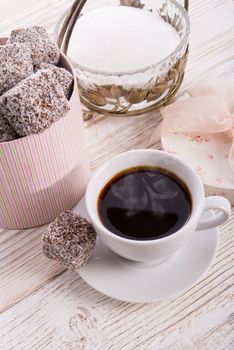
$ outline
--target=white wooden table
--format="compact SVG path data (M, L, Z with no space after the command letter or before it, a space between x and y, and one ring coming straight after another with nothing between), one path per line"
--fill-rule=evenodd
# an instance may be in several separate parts
M64 270L55 262L47 260L43 255L41 249L41 235L45 228L20 231L0 231L0 350L34 350L38 349L49 350L162 350L190 350L229 350L234 349L234 290L233 286L234 214L230 221L221 228L219 251L215 261L207 276L195 286L174 300L146 305L130 304L113 300L93 290L76 274ZM185 78L181 91L194 81L205 74L217 75L234 70L234 2L230 0L191 0L190 13L192 25L190 55ZM154 112L146 115L133 118L114 118L97 115L86 123L87 143L93 169L115 154L129 149L151 147L156 148L160 147L158 137L151 138L152 132L157 126L160 120L160 112ZM0 0L0 35L8 34L11 29L37 23L52 30L58 18L69 5L72 0Z

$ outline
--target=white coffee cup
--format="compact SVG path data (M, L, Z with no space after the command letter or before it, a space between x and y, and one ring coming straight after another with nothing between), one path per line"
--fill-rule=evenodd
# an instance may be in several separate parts
M205 198L202 182L197 174L189 164L177 157L162 151L150 149L141 149L126 152L118 155L112 158L103 165L91 178L86 191L86 205L89 216L95 230L105 245L115 253L127 259L139 262L160 262L165 260L175 253L185 245L190 238L191 235L196 234L196 230L204 230L210 228L216 227L227 221L231 214L231 207L229 201L222 197L214 196ZM109 231L102 223L99 217L97 204L99 195L104 186L113 176L126 169L139 165L144 166L158 166L162 168L167 169L175 174L186 184L190 191L192 199L192 211L188 220L183 227L169 236L157 239L141 241L123 238ZM214 216L207 219L201 219L201 214L210 209L218 209Z

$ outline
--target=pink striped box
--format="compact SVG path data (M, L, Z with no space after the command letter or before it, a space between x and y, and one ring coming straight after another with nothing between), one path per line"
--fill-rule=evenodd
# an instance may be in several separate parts
M63 211L72 208L80 199L83 195L89 178L89 163L85 144L82 114L77 85L74 72L65 56L61 55L60 65L69 70L74 75L74 86L69 103L70 103L70 111L58 121L54 123L46 130L42 134L33 135L8 142L0 143L0 227L11 229L23 229L38 226L50 222ZM5 43L4 39L0 39L0 45Z

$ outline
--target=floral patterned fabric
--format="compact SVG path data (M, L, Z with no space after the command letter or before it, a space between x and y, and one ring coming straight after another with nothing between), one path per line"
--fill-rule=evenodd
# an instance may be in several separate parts
M206 84L192 86L187 92L187 96L166 107L161 110L164 117L161 128L161 135L164 136L170 134L181 134L190 135L194 142L200 143L209 142L209 139L212 134L223 133L232 140L230 151L228 155L230 166L234 172L234 145L233 141L234 137L234 97L233 93L234 83L234 77L229 78L221 78L210 81Z

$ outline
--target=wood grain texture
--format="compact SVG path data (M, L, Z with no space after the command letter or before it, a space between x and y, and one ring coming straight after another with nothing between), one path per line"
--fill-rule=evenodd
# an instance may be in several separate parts
M234 217L230 222L222 227L219 249L216 260L207 276L192 288L174 300L145 305L123 303L106 297L92 289L75 274L67 271L43 287L0 315L1 333L1 349L33 350L38 349L88 349L113 350L126 349L131 350L156 349L200 349L204 350L217 349L232 349L234 339L233 328L234 315L233 274L233 258L234 250L232 229L234 222Z
M75 349L98 350L183 350L230 350L234 348L234 269L233 264L234 242L233 234L234 211L231 220L221 228L220 246L216 260L208 275L199 283L181 296L171 301L147 305L136 305L119 302L106 297L95 291L82 281L79 276L63 270L59 265L44 258L41 251L41 235L45 227L23 231L0 231L0 350L20 349L71 350ZM230 0L192 0L190 8L191 22L190 54L184 82L178 95L197 79L207 79L211 76L234 72L234 2ZM85 124L87 144L93 170L113 155L129 149L150 147L160 148L159 133L155 132L161 119L160 112L153 112L140 116L131 118L117 117L105 117L97 114ZM45 26L52 32L55 22L67 7L71 4L71 0L0 0L0 35L6 35L14 28L37 23Z

